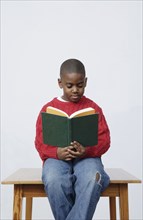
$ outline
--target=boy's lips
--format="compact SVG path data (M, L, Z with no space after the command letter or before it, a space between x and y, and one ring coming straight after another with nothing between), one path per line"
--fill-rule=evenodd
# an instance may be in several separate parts
M81 97L78 95L72 95L71 98L75 100L77 100Z

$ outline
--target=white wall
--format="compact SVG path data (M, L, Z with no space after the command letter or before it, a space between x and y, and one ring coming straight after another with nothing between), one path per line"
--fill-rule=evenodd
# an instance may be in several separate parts
M118 167L126 170L141 179L142 177L142 159L141 134L142 130L141 123L141 113L142 109L141 96L141 36L141 1L1 1L2 12L1 27L2 53L1 62L2 66L1 70L2 76L2 127L1 162L1 178L3 179L18 169L24 167L41 167L42 163L34 146L35 124L37 116L42 106L54 97L62 94L57 85L60 64L66 59L71 58L78 58L84 63L87 71L88 80L88 84L85 95L93 99L102 107L111 131L112 144L110 150L103 157L103 161L106 167ZM141 184L132 184L129 188L130 220L139 220L143 219L142 213ZM13 191L12 186L1 186L1 219L4 220L12 219L12 213ZM47 199L34 199L33 219L53 219ZM94 218L108 220L108 200L102 198L98 205Z

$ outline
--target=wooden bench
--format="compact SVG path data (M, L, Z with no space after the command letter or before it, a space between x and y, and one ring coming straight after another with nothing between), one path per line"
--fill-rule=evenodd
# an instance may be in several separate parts
M13 213L13 220L21 220L22 212L22 201L23 197L26 197L26 212L25 219L27 220L31 220L32 218L32 199L35 197L46 197L43 184L41 180L41 172L42 172L40 168L22 168L24 169L20 169L16 172L7 178L3 181L2 180L2 184L13 184L14 186L14 192ZM128 220L129 218L128 197L128 184L131 183L141 183L141 181L135 177L128 173L122 169L110 168L112 169L106 169L106 171L110 177L110 183L107 189L103 192L101 196L105 197L109 197L110 217L111 220L116 220L116 197L119 197L120 213L120 219L123 220Z

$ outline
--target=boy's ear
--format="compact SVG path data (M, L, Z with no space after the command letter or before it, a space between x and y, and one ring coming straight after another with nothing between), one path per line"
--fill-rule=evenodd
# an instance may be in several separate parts
M59 77L58 82L58 84L60 88L63 88L61 79Z
M86 76L85 80L84 84L85 82L85 88L87 84L87 78Z

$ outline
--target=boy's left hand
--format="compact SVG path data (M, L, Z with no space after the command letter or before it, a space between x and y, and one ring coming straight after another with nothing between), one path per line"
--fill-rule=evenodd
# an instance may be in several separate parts
M83 156L85 153L85 147L82 146L79 142L75 141L73 142L71 142L71 146L68 148L68 152L69 152L71 157L73 158L77 158Z

